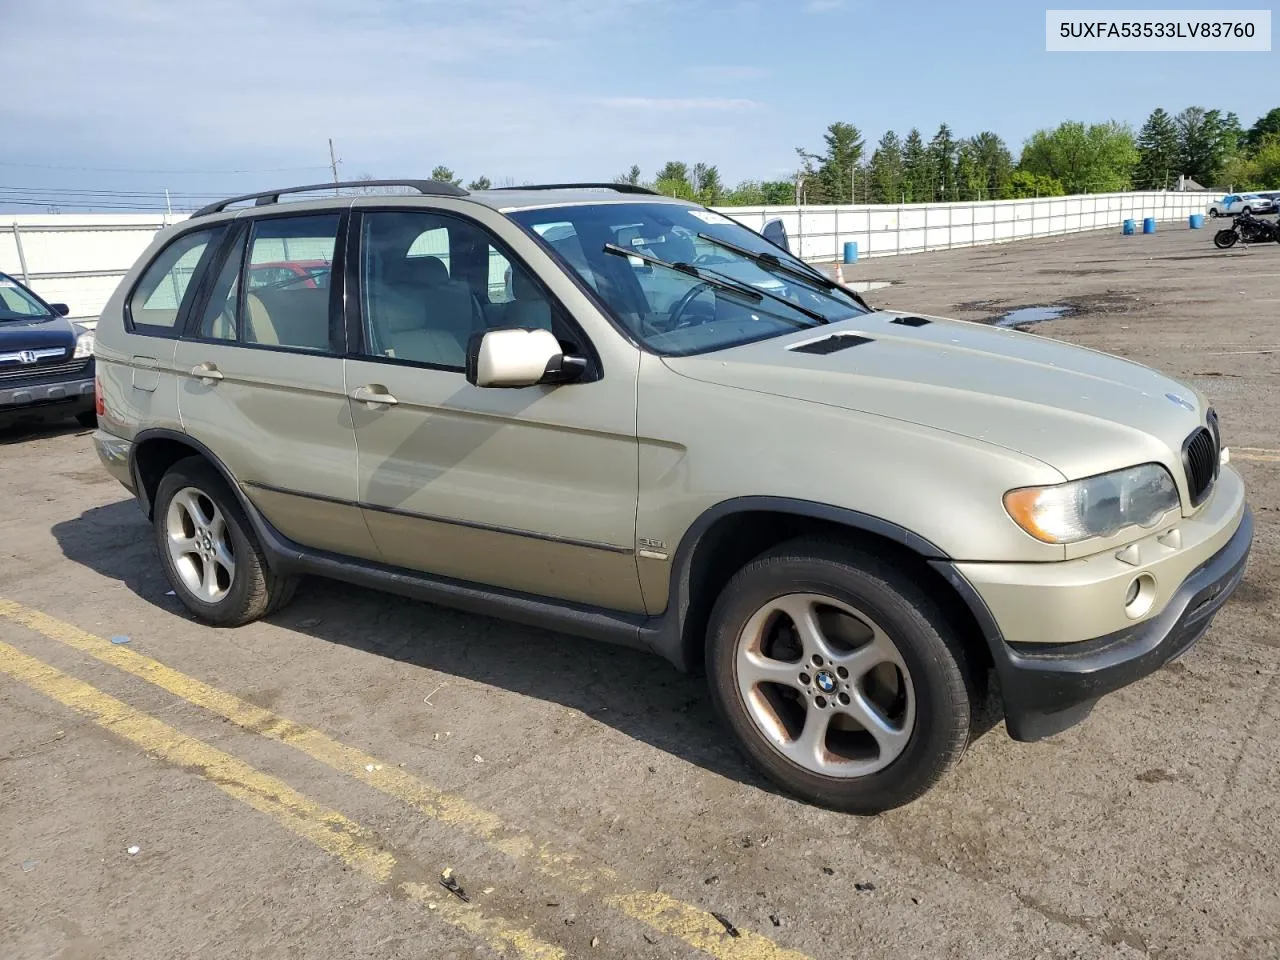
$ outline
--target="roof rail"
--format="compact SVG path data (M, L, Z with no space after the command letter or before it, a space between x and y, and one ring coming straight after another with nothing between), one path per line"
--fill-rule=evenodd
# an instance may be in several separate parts
M213 203L201 208L191 215L192 219L223 211L228 205L254 199L256 207L277 203L280 195L361 187L392 186L410 187L425 195L465 196L469 193L462 188L444 181L408 179L392 179L388 180L368 180L336 182L284 188L238 196Z
M542 184L492 188L496 190L514 191L527 190L533 191L542 190L583 189L608 189L623 193L652 195L657 196L658 192L642 186L625 183L582 182L574 183Z

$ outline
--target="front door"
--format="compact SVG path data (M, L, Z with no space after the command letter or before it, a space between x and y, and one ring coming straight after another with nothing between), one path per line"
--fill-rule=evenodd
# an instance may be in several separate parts
M214 451L231 471L248 497L282 534L304 545L365 558L378 556L357 502L355 441L344 379L341 279L330 270L345 214L269 216L239 226L225 247L213 286L196 310L177 349L176 367L180 375L179 409L186 431Z
M512 389L473 388L464 377L466 346L472 335L494 326L543 326L587 349L583 336L540 283L482 226L452 213L384 210L365 213L351 236L358 236L359 355L347 359L347 379L358 450L359 497L379 552L391 564L473 582L629 612L643 612L634 551L637 492L636 369L611 369L591 382Z

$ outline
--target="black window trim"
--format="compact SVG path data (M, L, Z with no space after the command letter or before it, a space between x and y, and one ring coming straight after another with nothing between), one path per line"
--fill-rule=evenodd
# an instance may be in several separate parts
M180 231L161 247L141 271L124 298L122 312L126 332L133 335L175 340L182 339L190 317L195 300L201 292L207 272L209 259L220 251L232 220L224 222L192 224L192 228ZM193 269L192 280L185 289L173 325L168 326L136 322L133 317L132 304L140 286L156 263L177 244L197 233L210 233L212 236Z
M344 320L345 274L344 265L351 214L349 205L341 208L302 211L283 209L260 214L242 215L234 221L235 228L218 243L216 270L207 266L201 281L200 300L193 305L186 318L181 339L191 342L276 352L302 356L342 359L347 356L346 327ZM260 221L312 217L333 217L339 217L335 235L335 246L331 263L328 310L329 350L322 351L301 347L244 341L242 327L251 247L257 225ZM199 325L214 283L228 256L232 255L240 247L240 265L237 282L236 333L234 340L199 336Z
M465 367L374 355L365 352L363 305L363 290L360 278L361 261L363 257L363 225L366 216L381 213L416 213L454 220L478 230L488 239L488 243L515 268L523 269L574 337L571 341L588 360L587 370L575 383L587 383L604 379L604 369L598 351L584 329L561 299L549 289L539 274L492 229L473 217L459 211L416 203L352 209L348 230L347 255L344 281L346 330L348 346L347 359L455 373L465 376Z

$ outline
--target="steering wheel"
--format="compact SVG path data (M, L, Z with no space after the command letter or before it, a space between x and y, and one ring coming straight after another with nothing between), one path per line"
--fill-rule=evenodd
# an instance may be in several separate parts
M696 325L697 321L685 321L684 315L693 300L705 289L712 289L712 285L704 281L699 281L688 290L673 306L669 312L667 321L663 326L663 332L669 332Z

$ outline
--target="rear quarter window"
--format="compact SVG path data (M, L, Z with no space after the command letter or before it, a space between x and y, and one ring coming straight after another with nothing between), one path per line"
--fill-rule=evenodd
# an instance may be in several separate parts
M168 244L147 267L128 299L126 310L127 325L136 332L170 336L175 335L179 316L195 288L195 278L213 250L222 231L221 226L185 233Z

